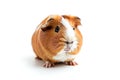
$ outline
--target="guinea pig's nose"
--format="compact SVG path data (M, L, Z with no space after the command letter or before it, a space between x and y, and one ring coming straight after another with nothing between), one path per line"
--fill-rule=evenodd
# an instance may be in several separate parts
M73 44L73 41L69 42L67 41L64 43L69 44Z

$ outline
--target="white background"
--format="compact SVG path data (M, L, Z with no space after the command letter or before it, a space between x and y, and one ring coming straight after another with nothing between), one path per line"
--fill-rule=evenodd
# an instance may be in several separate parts
M0 0L0 80L57 80L61 79L66 80L120 80L120 4L119 0ZM57 65L53 68L51 68L47 69L42 67L43 62L34 59L35 56L31 46L31 37L37 25L47 16L51 14L68 14L75 15L80 17L82 21L82 27L80 27L80 29L83 35L83 40L84 40L82 48L80 53L76 60L79 64L78 66L73 67L65 65Z

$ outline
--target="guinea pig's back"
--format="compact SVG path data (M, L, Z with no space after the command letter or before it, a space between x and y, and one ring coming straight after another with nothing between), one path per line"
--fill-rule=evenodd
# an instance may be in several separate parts
M45 55L41 53L44 53L41 51L43 51L41 47L39 46L41 46L41 42L39 40L41 39L38 39L39 34L39 30L36 30L32 36L32 44L33 50L35 53L37 57L41 58Z
M52 56L45 48L45 46L43 46L43 41L41 41L41 36L40 38L41 32L40 28L39 30L36 30L33 35L32 38L32 44L33 50L38 58L42 59L44 61L50 60L50 61L54 62L54 60L52 60Z

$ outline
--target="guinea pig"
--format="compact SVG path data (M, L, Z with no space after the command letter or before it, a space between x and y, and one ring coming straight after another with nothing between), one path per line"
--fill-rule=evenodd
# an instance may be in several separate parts
M68 65L72 65L73 66L77 65L77 64L74 60L76 56L79 52L81 48L83 39L81 33L77 27L80 25L81 25L81 19L79 17L70 15L50 15L42 21L38 26L35 31L32 37L32 43L33 51L35 52L36 56L38 59L42 59L45 62L43 66L47 68L52 67L57 63L62 62Z

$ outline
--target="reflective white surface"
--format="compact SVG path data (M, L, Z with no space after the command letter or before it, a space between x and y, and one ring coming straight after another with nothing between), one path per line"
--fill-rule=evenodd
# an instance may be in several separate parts
M67 1L69 0L64 1L60 0L36 0L32 1L28 0L1 0L0 3L0 80L57 80L61 79L66 80L120 80L120 8L119 1L117 0L109 0L111 1L105 0L82 0L84 1L79 0L75 0ZM64 64L60 65L56 65L54 68L50 68L46 69L47 68L42 67L43 62L38 60L33 59L35 56L31 46L31 37L38 24L47 16L50 14L68 14L75 15L80 17L82 22L82 27L80 27L80 29L83 35L83 45L80 53L76 59L76 61L80 65L73 67L64 65Z

